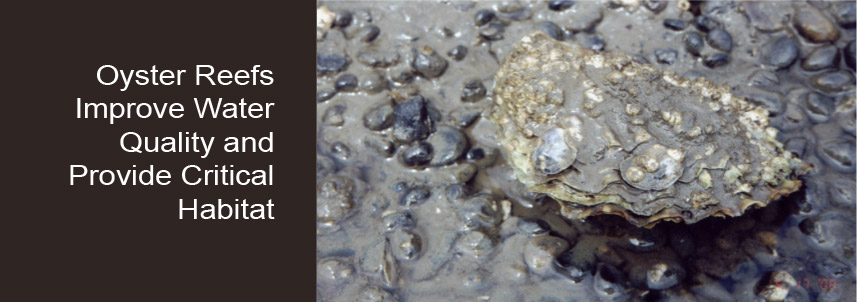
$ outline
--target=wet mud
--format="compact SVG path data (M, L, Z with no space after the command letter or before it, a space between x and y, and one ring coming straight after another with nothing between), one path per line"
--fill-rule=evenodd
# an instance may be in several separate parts
M679 2L633 1L520 1L318 2L317 47L317 301L855 301L855 2ZM768 111L768 119L782 148L813 167L799 178L800 190L761 206L750 206L741 216L700 218L692 223L661 221L646 228L610 213L575 219L562 215L563 202L530 190L517 177L508 152L501 144L498 125L489 118L496 108L495 75L520 40L538 30L557 42L601 53L621 53L691 81L700 77L730 88L732 94ZM552 149L550 154L569 154L568 150Z

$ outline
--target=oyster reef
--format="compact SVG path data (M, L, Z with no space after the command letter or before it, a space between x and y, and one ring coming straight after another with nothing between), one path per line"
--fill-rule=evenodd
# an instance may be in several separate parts
M777 129L768 126L768 111L732 94L730 88L724 85L718 86L703 78L688 80L620 53L594 52L579 46L560 43L540 32L525 37L513 47L495 76L494 99L495 105L490 118L499 128L498 137L517 178L531 191L546 194L561 202L563 215L569 218L580 218L603 213L620 215L635 225L651 227L662 220L693 223L710 216L740 216L750 207L763 206L800 188L802 182L796 178L811 168L785 149L776 139Z

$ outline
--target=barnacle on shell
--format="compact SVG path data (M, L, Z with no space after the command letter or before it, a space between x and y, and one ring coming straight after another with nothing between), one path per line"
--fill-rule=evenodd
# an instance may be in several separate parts
M638 226L651 226L663 220L693 223L710 216L739 216L752 206L761 206L799 189L801 182L796 178L811 168L789 152L775 138L777 130L768 126L768 111L731 94L730 87L716 85L705 79L687 80L647 64L642 64L621 53L597 53L574 45L562 44L537 31L521 40L507 56L495 77L494 97L495 106L490 118L499 128L499 140L518 179L532 191L546 194L561 202L563 214L572 219L603 213L620 215Z

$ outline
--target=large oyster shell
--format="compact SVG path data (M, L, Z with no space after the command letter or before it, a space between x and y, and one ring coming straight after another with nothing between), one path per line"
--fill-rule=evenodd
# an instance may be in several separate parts
M518 179L532 191L546 194L560 201L564 216L571 218L581 218L600 213L618 214L638 226L652 226L662 220L693 223L710 216L740 216L750 206L761 206L799 189L801 182L796 178L810 168L784 148L775 138L777 130L768 126L768 111L731 94L729 86L716 86L702 78L691 81L648 64L642 64L621 53L599 53L553 40L540 31L522 39L507 56L495 77L494 97L495 105L490 118L499 128L499 140Z

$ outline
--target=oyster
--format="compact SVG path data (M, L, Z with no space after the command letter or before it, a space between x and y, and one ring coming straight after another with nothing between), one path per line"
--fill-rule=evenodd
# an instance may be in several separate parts
M768 126L768 111L731 94L730 87L714 85L707 79L687 80L619 53L600 53L555 41L540 31L522 39L507 56L495 76L494 99L495 105L490 118L499 128L498 138L517 177L531 191L546 194L561 202L564 217L581 218L602 213L621 215L635 225L650 227L663 220L693 223L710 216L739 216L752 206L761 206L799 189L802 182L796 178L811 168L785 149L776 139L777 129Z

